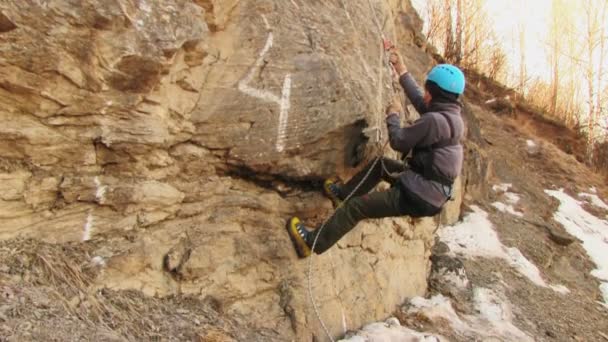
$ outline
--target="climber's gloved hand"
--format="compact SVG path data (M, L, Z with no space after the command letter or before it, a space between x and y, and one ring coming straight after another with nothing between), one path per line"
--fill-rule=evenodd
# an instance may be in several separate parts
M401 100L399 96L395 95L386 110L386 115L388 116L392 114L399 114L403 113L403 108L401 104Z
M406 65L404 63L402 58L394 46L392 47L391 47L389 51L390 53L389 60L395 69L395 70L399 77L408 72Z

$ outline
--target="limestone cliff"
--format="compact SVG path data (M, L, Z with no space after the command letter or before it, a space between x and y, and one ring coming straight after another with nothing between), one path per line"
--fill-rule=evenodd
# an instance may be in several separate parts
M397 43L412 73L420 79L433 62L424 50L420 20L407 0L304 1L202 0L29 0L0 2L0 215L0 239L11 239L19 236L52 242L93 241L100 247L93 253L107 264L90 288L137 289L148 295L193 294L213 300L226 315L274 340L310 340L310 334L324 338L306 295L306 262L298 261L283 228L286 217L296 214L316 223L330 212L330 204L313 188L320 179L335 174L345 175L377 153L376 145L361 132L367 127L383 127L383 110L392 91L380 40L382 33ZM323 316L334 335L389 315L406 297L424 294L436 221L430 219L414 222L401 218L365 222L330 252L315 259L314 288ZM449 205L444 220L456 220L462 195Z

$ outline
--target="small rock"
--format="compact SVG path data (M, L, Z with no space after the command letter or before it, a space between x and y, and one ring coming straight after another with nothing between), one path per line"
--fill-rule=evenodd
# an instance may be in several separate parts
M209 330L199 334L197 342L233 342L236 340L231 337L222 331L214 329L213 330Z
M78 295L77 295L73 297L68 301L68 303L71 308L77 308L80 303L80 299Z
M449 248L447 244L441 241L437 241L434 246L432 252L433 255L441 255L446 254L449 252Z
M99 256L96 256L91 259L91 262L93 265L102 267L106 265L106 262L103 257Z
M539 154L541 150L539 145L535 142L531 140L527 140L526 143L526 151L529 156L535 156Z
M389 327L397 327L401 326L401 325L398 319L394 317L390 317L390 318L386 320L386 325L387 323Z
M23 322L18 325L18 329L22 332L30 331L32 329L33 325L31 322L25 321L27 322Z
M116 333L112 331L104 331L97 334L95 340L107 342L119 342L124 340L121 336Z
M180 274L179 273L181 266L187 262L190 256L192 249L187 239L181 239L176 245L172 247L170 251L165 255L163 263L164 265L165 271L176 274Z
M5 300L10 300L14 298L15 296L15 294L12 288L6 286L1 288L0 289L0 293L1 297Z
M555 231L555 229L547 227L547 229L546 229L550 239L557 244L563 246L567 246L573 243L576 239L572 236L568 234L565 234Z

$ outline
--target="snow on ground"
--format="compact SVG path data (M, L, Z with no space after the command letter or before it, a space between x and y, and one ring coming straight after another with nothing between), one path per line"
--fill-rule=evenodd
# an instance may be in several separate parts
M501 183L503 184L492 185L494 186L492 188L494 192L507 192L512 186L512 184L510 183Z
M527 147L532 148L536 147L537 146L535 142L531 140L526 140Z
M442 227L439 232L440 239L449 246L451 253L458 254L468 257L500 258L505 260L520 273L525 276L536 285L551 288L557 292L562 293L568 293L568 289L560 285L556 286L549 286L541 276L537 267L532 263L516 248L504 246L500 241L497 234L488 218L488 214L477 206L471 206L473 212L469 214L459 223L452 226Z
M498 210L502 212L508 213L515 216L519 217L523 217L523 213L516 210L514 208L512 205L507 204L500 202L495 202L491 204Z
M407 328L400 325L399 321L395 318L391 318L383 323L381 322L369 324L356 333L356 335L338 341L341 342L441 342L448 340L440 336L426 333L421 333Z
M514 206L518 203L520 199L519 195L508 191L512 185L508 183L502 184L493 186L493 190L496 192L502 192L502 195L505 199L506 203L500 202L495 202L491 204L498 210L502 212L505 212L518 217L523 217L523 213L515 209Z
M557 211L554 215L554 219L558 222L562 224L566 231L582 241L582 245L591 259L596 265L597 268L590 273L602 281L600 287L604 300L604 305L608 305L608 220L602 220L590 214L581 207L583 203L568 195L562 190L545 190L546 193L558 199L561 203ZM604 202L600 200L604 205Z
M591 202L591 204L599 208L603 209L608 210L608 205L602 200L594 193L579 193L579 197L589 198Z
M478 315L467 315L459 316L455 311L449 299L441 295L437 295L429 299L419 297L413 298L410 302L411 306L408 310L408 314L414 314L426 316L432 321L443 320L447 321L452 329L459 334L471 339L482 340L490 338L511 341L534 341L531 337L513 325L513 315L510 303L502 296L490 289L478 287L474 289L474 306Z

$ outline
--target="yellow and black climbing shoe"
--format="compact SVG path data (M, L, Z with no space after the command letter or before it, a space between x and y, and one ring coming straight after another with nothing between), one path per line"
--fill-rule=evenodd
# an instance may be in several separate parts
M336 208L342 205L342 196L341 194L340 187L337 182L333 179L327 179L324 183L324 192L327 197L331 200L335 208Z
M297 217L293 217L287 221L286 228L293 243L297 253L300 258L305 258L311 255L311 249L313 234L305 228L305 227Z

